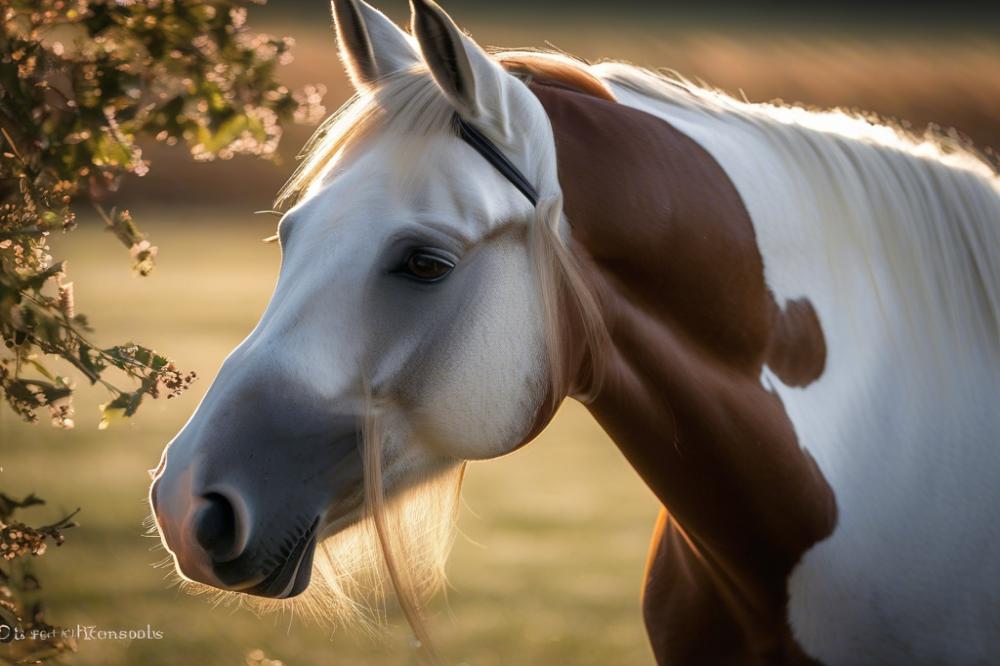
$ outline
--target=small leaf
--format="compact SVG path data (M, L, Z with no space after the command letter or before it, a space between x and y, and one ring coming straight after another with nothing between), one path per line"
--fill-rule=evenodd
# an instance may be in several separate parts
M140 390L133 393L123 393L118 395L114 400L101 406L102 419L98 427L101 430L106 430L116 421L129 417L135 414L142 401L144 393Z
M100 406L102 417L98 427L99 430L106 430L116 421L124 418L128 407L129 399L129 394L122 394L119 395L113 400Z
M89 142L92 153L92 163L97 166L111 166L125 168L130 167L133 160L133 154L130 148L122 143L108 132L102 132L94 139Z

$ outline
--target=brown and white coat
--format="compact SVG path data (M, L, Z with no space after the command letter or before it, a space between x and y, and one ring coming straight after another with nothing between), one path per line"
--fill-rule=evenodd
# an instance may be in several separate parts
M446 549L425 542L447 540L440 514L410 500L470 460L496 457L531 441L567 395L580 397L663 505L650 550L642 610L660 664L986 664L1000 653L1000 409L1000 180L982 161L841 113L747 104L696 86L613 63L591 66L550 54L487 54L431 0L414 0L411 36L361 0L334 1L342 57L361 95L328 126L290 186L299 199L280 226L284 262L274 298L254 332L227 360L196 414L165 452L150 494L162 536L184 576L212 586L269 597L292 597L308 587L315 543L326 538L328 600L349 598L337 566L358 559L357 527L374 520L377 542L412 623L419 625L420 590L433 588ZM541 193L536 208L453 131L456 113L496 144ZM405 519L385 521L383 496Z

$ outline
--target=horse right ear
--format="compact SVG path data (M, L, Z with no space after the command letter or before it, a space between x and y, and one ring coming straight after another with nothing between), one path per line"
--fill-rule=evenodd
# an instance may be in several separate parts
M341 56L348 74L356 88L363 89L379 79L411 67L419 62L419 53L413 38L398 27L382 13L362 0L332 0L332 8Z
M442 8L432 0L411 0L412 15L412 30L428 68L440 88L456 110L466 119L488 124L502 117L505 109L504 100L505 80L512 80L495 60L490 56L470 37L466 36ZM505 128L499 128L502 135L506 133Z

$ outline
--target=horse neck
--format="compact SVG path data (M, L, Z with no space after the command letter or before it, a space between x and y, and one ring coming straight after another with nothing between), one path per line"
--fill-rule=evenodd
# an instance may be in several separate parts
M695 548L732 572L789 572L804 550L831 531L835 515L833 496L812 459L799 447L794 430L778 396L762 387L760 377L765 363L787 383L804 385L820 375L825 360L821 329L808 302L777 306L766 286L752 224L736 190L717 163L695 143L663 121L640 111L555 86L532 86L549 115L555 135L566 212L572 231L571 245L600 304L611 336L607 348L596 350L604 381L589 409L666 508Z

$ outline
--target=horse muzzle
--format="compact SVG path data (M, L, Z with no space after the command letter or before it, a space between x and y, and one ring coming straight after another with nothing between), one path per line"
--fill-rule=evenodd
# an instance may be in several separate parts
M335 436L256 440L242 436L238 445L197 437L187 440L184 431L171 444L150 489L150 500L162 540L184 578L224 590L271 598L288 598L304 592L310 582L313 555L328 514L339 514L360 500L363 477L355 418L341 418Z

